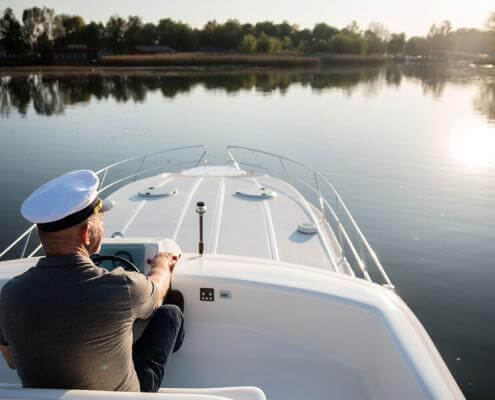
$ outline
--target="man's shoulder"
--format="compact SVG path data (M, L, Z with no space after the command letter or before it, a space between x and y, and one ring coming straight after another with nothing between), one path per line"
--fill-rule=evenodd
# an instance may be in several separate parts
M30 276L35 272L35 266L33 266L29 268L29 269L22 273L13 277L5 283L2 287L0 291L0 296L3 297L17 287L24 285L24 284L30 280Z

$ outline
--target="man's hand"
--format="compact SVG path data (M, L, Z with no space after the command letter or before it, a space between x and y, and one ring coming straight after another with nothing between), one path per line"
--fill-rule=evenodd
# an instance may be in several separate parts
M171 274L172 273L180 257L180 255L176 255L172 253L166 252L160 252L154 257L152 261L151 268L155 267L154 266L163 268L168 267L168 268Z
M158 302L157 306L160 306L162 301L166 294L170 286L171 278L172 273L181 255L175 255L171 253L163 252L159 252L154 258L152 262L150 270L148 275L149 279L154 282L159 292L158 298Z

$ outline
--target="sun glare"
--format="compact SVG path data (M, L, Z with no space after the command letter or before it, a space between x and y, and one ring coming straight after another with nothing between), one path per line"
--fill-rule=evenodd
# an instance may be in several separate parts
M468 167L475 168L487 168L495 163L495 127L482 120L471 118L465 118L458 122L454 127L452 141L452 150L454 158Z

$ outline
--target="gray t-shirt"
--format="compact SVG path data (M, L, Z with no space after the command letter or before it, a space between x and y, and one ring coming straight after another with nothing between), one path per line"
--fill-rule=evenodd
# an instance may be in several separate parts
M132 328L135 320L148 318L156 308L158 291L153 282L143 275L118 268L110 272L95 266L89 258L77 255L41 258L37 265L6 283L0 292L0 344L9 345L10 352L24 387L35 387L122 391L139 391L140 387L132 359Z

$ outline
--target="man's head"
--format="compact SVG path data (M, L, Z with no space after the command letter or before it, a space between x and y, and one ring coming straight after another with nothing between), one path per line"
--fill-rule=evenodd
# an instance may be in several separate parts
M103 224L103 212L111 208L112 203L104 202L97 196L98 192L99 180L94 172L87 170L81 170L65 174L43 185L31 194L22 205L21 212L26 219L37 224L40 239L46 255L57 255L81 253L91 255L99 250L104 233Z
M72 254L81 251L90 255L99 252L104 234L103 213L99 212L93 214L82 222L74 226L62 230L51 232L43 231L38 224L38 234L46 255L55 255Z

